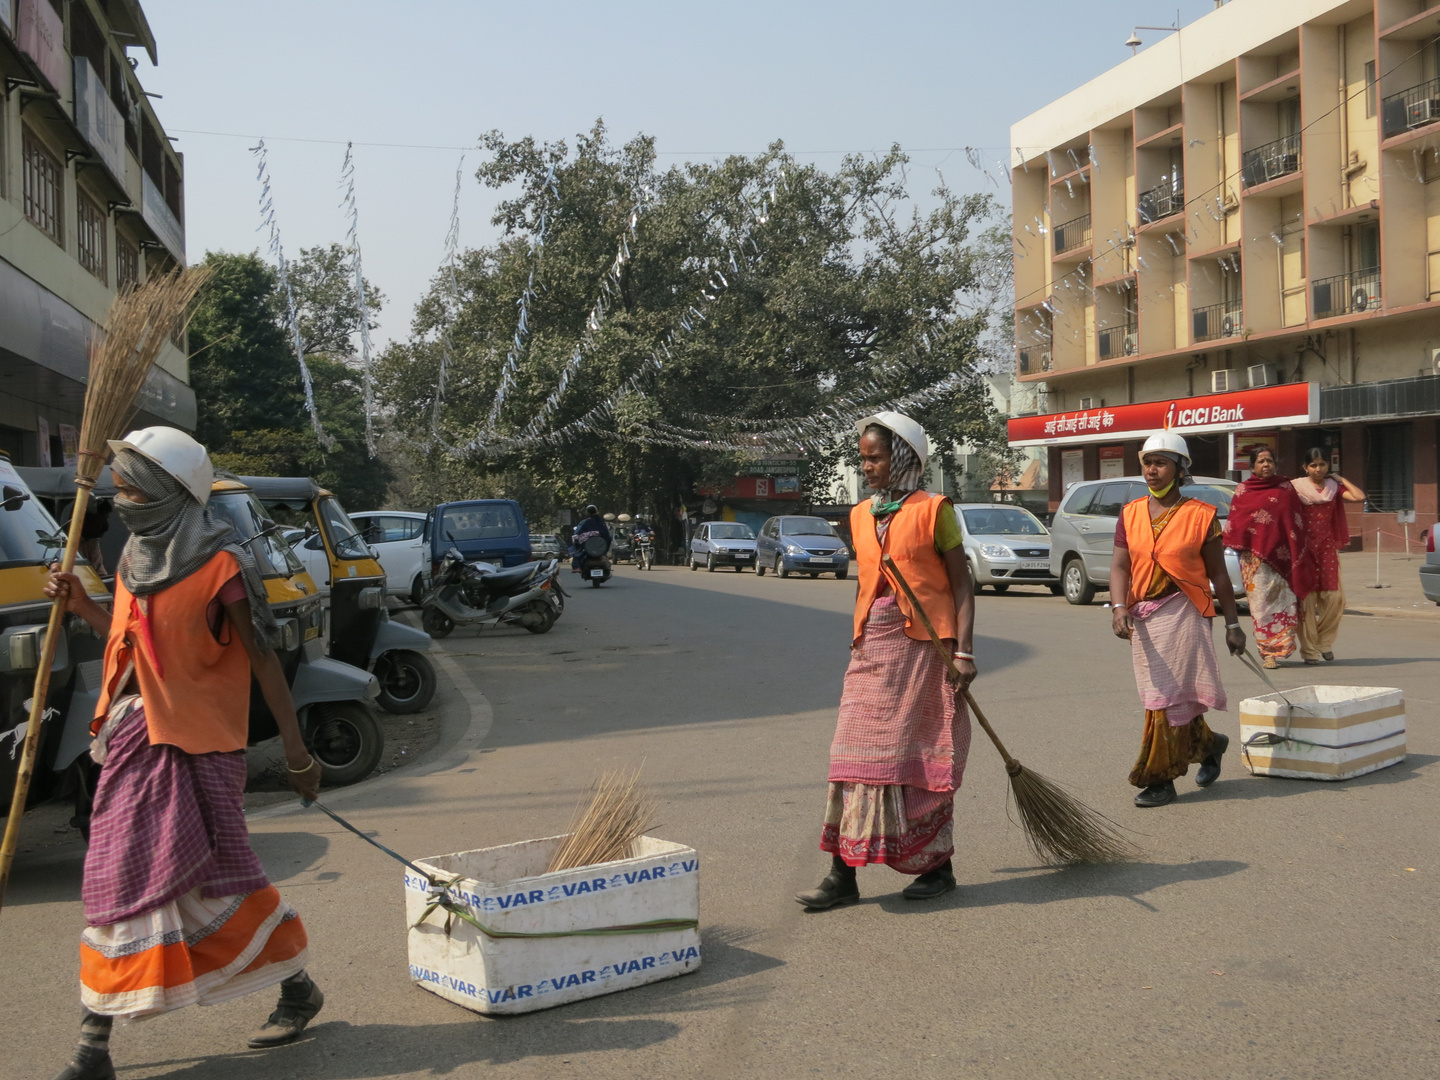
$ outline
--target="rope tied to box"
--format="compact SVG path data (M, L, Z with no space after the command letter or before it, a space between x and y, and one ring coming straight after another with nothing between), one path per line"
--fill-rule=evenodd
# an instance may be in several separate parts
M1293 716L1294 711L1309 712L1305 707L1292 703L1285 694L1276 687L1263 668L1256 662L1247 650L1237 657L1268 686L1270 690L1284 702L1286 709L1285 729L1283 733L1268 731L1257 732L1242 743L1242 751L1248 771L1254 776L1255 769L1249 753L1251 747L1261 748L1282 745L1307 746L1319 749L1340 750L1369 744L1378 740L1368 739L1334 745L1301 738L1292 734ZM1392 734L1404 734L1406 729L1402 729Z
M446 936L450 935L453 918L459 918L493 939L552 938L583 936L608 936L664 932L698 928L698 919L659 919L646 922L580 930L537 932L505 931L485 926L472 913L469 905L451 893L450 888L461 879L459 875L443 881L374 839L318 801L302 800L302 805L319 809L342 827L406 867L428 883L429 900L421 916L411 927L416 928L427 921L438 908L447 912L444 928Z

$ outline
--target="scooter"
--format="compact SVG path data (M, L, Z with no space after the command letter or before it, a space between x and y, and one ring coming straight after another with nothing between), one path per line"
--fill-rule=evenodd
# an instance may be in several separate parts
M602 536L594 535L585 540L581 548L580 573L584 580L588 580L592 587L597 588L612 576L612 563L607 554L609 546Z
M436 692L436 674L427 653L433 642L428 634L391 619L385 601L386 573L334 495L307 478L241 477L254 491L264 506L303 510L308 518L306 536L296 544L299 557L313 568L312 576L321 575L320 592L329 599L328 657L372 672L379 683L378 706L393 714L416 713L426 708Z
M535 634L547 633L563 612L565 593L558 580L559 564L557 560L544 560L502 570L486 562L467 563L458 549L451 547L445 554L430 589L423 600L422 627L433 637L444 638L458 626L482 627L500 625L518 625Z

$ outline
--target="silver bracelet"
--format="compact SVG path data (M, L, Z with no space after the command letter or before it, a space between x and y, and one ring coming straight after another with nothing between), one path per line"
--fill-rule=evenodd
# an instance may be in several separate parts
M1235 623L1229 623L1225 624L1225 629L1228 630L1241 629L1241 624L1237 622Z
M953 652L953 658L958 660L962 659L974 662L976 658L974 654L959 651Z

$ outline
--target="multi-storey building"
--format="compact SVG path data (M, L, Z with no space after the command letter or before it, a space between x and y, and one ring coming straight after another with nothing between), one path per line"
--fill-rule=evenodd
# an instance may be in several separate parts
M1138 472L1137 451L1147 433L1166 424L1188 437L1197 474L1222 475L1240 468L1248 448L1265 442L1278 448L1283 471L1298 475L1302 453L1317 445L1370 496L1351 524L1370 543L1418 510L1422 523L1436 520L1440 382L1440 4L1419 0L1233 0L1012 126L1018 379L1045 385L1043 412L1010 420L1011 444L1049 447L1052 508L1074 481Z
M17 465L60 464L73 454L88 368L87 343L119 287L184 263L183 161L173 150L137 77L135 51L156 62L156 45L138 0L0 0L0 69L4 94L0 115L0 446ZM195 405L182 341L164 349L143 393L138 422L194 427Z

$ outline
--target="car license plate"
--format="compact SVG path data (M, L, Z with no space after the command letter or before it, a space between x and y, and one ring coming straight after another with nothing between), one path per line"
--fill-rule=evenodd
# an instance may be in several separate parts
M1028 560L1021 563L1021 568L1028 570L1049 570L1049 562L1038 560Z
M604 571L600 569L592 569L590 572L590 578L604 578Z
M812 556L809 560L811 564L833 564L834 558L830 556Z
M735 559L746 559L752 557L754 553L752 552L737 552L732 554Z

